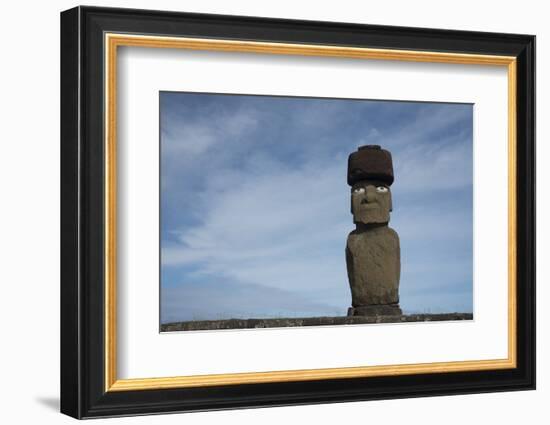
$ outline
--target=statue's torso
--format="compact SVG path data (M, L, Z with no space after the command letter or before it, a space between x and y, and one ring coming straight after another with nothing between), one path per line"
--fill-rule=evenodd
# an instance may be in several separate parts
M398 290L400 274L400 253L399 238L396 232L387 226L382 226L360 232L354 231L350 233L347 240L346 255L346 260L352 295L352 303L354 307L367 305L392 304L399 302Z

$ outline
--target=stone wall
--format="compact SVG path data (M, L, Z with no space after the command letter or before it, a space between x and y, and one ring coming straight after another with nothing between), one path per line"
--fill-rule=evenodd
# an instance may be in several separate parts
M443 321L472 320L474 316L470 313L446 313L444 314L415 314L387 316L346 316L324 317L292 318L256 319L238 319L180 322L165 324L161 325L161 332L181 331L204 330L242 329L265 328L295 327L300 326L321 326L387 323L418 322Z

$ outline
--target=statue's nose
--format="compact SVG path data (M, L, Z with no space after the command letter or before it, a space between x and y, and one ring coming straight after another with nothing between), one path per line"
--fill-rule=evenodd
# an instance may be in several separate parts
M366 188L366 195L365 197L367 202L372 202L375 200L376 196L376 190L374 187L370 187L370 186Z

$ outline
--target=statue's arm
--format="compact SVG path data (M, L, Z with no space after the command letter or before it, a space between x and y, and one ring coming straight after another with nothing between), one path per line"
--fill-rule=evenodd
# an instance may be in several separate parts
M396 266L397 268L397 277L398 285L400 281L401 269L400 250L400 242L399 237L396 232L396 240L397 248L396 246L397 256Z
M345 255L346 253L346 263L348 279L351 286L352 285L354 280L353 271L354 270L353 263L353 257L348 245L346 243Z
M396 231L395 230L390 228L391 231L394 239L395 261L394 265L395 269L395 274L397 281L397 287L399 286L401 271L400 249L400 242L399 237Z

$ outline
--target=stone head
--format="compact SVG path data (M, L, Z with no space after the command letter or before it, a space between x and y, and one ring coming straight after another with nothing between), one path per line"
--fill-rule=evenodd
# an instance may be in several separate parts
M390 212L392 209L392 202L390 186L382 182L370 180L363 180L354 184L351 189L351 212L353 216L354 223L372 224L373 223L388 223L390 219Z
M350 154L348 160L348 171L347 180L351 188L351 210L355 223L369 224L374 223L388 223L392 204L390 187L394 179L391 153L377 145L360 146L357 151Z

